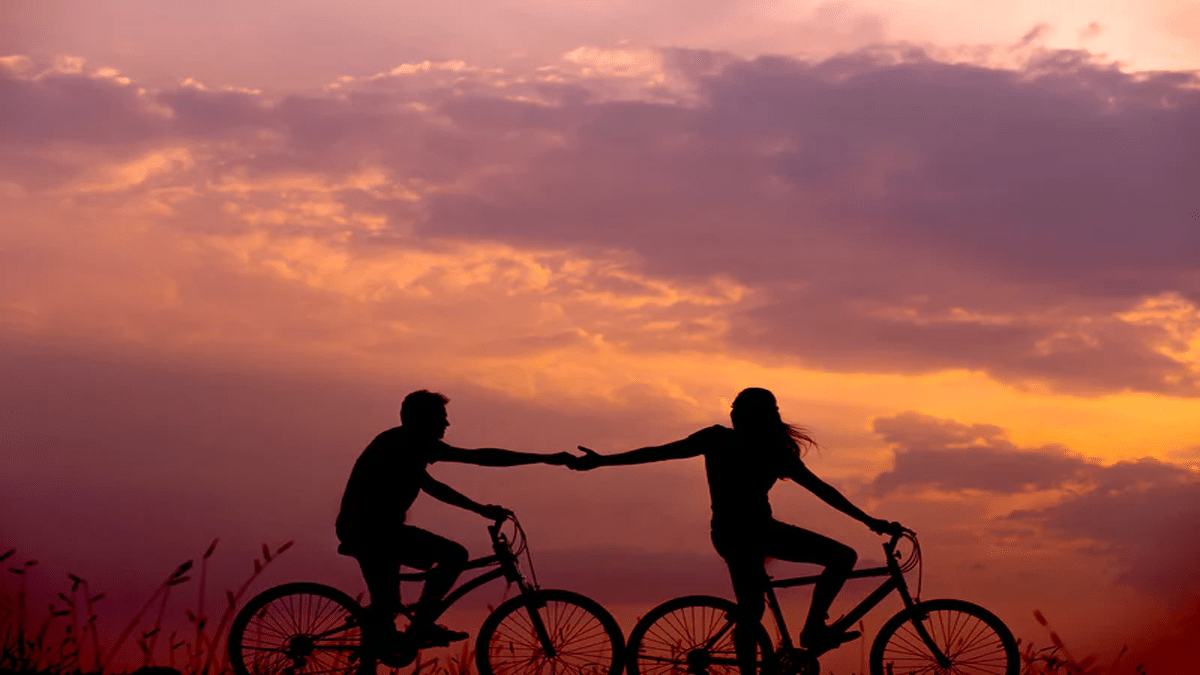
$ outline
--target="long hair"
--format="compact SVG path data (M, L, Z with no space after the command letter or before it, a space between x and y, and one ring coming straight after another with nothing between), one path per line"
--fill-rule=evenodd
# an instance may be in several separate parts
M809 448L819 448L819 445L806 428L784 422L780 414L776 399L771 391L761 388L748 388L741 391L734 400L731 413L735 429L745 432L762 441L773 444L779 444L798 457L803 457Z

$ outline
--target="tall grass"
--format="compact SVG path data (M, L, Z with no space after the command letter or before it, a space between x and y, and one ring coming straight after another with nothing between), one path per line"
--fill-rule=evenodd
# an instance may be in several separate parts
M200 559L198 590L195 607L184 610L187 620L194 628L186 638L173 630L163 640L169 602L176 587L191 581L194 561L188 560L176 567L155 590L111 644L102 645L96 604L105 598L103 593L93 594L86 580L76 574L68 574L69 589L58 594L44 615L37 619L28 607L28 577L37 564L34 560L9 566L0 579L0 673L20 675L103 675L111 673L128 640L134 636L142 668L163 665L189 675L212 675L229 671L223 640L226 627L233 617L240 600L267 565L294 544L290 541L273 550L264 543L261 557L253 560L253 572L237 590L226 590L226 603L213 632L207 631L210 621L206 609L208 561L216 550L218 540L213 540ZM0 555L0 563L15 557L15 548ZM15 578L15 588L10 590L6 583ZM153 608L152 620L142 622Z
M274 549L264 544L261 556L254 559L252 574L235 590L226 590L224 607L214 625L206 610L208 562L217 548L218 540L213 540L200 558L198 569L193 559L180 564L161 583L109 645L102 640L96 605L106 597L103 593L93 594L85 578L68 573L69 587L50 602L44 617L28 609L28 577L38 563L32 559L16 566L12 562L0 578L0 675L113 675L140 666L146 674L167 669L186 675L232 675L225 644L227 629L248 590L266 567L295 543L290 541ZM392 675L473 675L474 650L465 642L459 655L419 660L404 669L389 669ZM164 635L165 626L169 625L169 602L179 587L192 581L194 572L198 579L194 606L183 609L189 628L184 636L174 629ZM123 649L132 637L140 653L137 659L121 658ZM0 564L15 558L16 551L11 549L0 555Z
M183 611L191 627L186 637L173 630L163 640L169 601L175 589L191 581L196 566L191 559L177 566L161 583L110 645L102 645L95 605L104 599L104 593L93 594L86 579L68 573L69 589L59 593L43 615L29 608L28 579L37 567L36 559L15 563L15 549L0 554L0 563L8 568L0 573L0 672L4 675L112 675L122 649L134 635L143 669L164 666L186 675L229 675L231 670L224 644L227 628L247 590L269 564L293 545L292 540L274 549L264 544L261 557L254 558L252 573L237 590L226 590L224 608L212 631L206 608L208 562L218 546L215 538L200 557L195 605ZM1121 663L1129 648L1123 647L1110 664L1104 666L1094 654L1077 660L1040 611L1034 611L1034 619L1047 630L1050 645L1039 647L1033 642L1018 639L1023 675L1147 675L1144 665ZM411 667L391 670L392 674L419 675L473 675L474 650L465 642L459 654L440 659L417 660ZM152 609L153 620L142 623Z
M1097 655L1090 655L1078 660L1072 655L1057 633L1051 629L1047 620L1041 611L1034 611L1034 619L1047 630L1051 645L1039 648L1032 643L1018 639L1022 664L1022 675L1113 675L1131 673L1138 675L1147 675L1143 664L1138 664L1131 670L1121 664L1122 657L1128 652L1128 646L1124 645L1111 663L1107 666L1100 664Z

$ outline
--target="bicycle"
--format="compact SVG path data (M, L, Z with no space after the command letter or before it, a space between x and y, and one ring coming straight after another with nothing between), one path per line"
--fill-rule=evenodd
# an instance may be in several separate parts
M525 534L515 516L510 514L488 526L494 554L468 561L467 570L491 568L460 583L447 594L430 620L434 620L460 599L483 584L502 578L517 586L517 595L500 604L483 620L474 651L479 675L536 675L543 672L558 675L616 675L622 668L624 637L614 617L597 602L572 591L539 589L534 575ZM252 598L232 622L228 642L229 660L236 675L321 675L336 673L372 675L384 656L389 667L398 668L413 662L423 644L403 630L390 642L386 654L376 631L366 630L367 610L344 592L330 586L309 582L295 582L273 587ZM424 581L426 572L402 573L404 581ZM412 620L411 605L402 607L401 613ZM522 555L529 574L522 570ZM505 531L511 523L511 536Z
M848 578L889 577L880 586L830 627L839 633L844 633L894 590L900 594L905 607L883 625L871 646L870 675L915 675L919 673L951 673L969 675L1018 675L1020 662L1017 644L1010 630L996 615L981 607L961 600L941 599L922 601L910 593L904 574L920 565L920 550L914 533L906 530L885 541L886 566L854 570ZM740 675L732 637L736 604L724 598L697 595L677 598L658 605L637 622L629 637L626 657L629 675ZM819 675L819 656L837 646L811 652L794 645L773 589L815 584L817 576L774 579L768 575L766 600L780 637L776 647L764 627L758 625L756 671L765 675ZM903 560L896 548L901 540L911 541L912 549ZM920 589L920 573L918 569L918 597Z

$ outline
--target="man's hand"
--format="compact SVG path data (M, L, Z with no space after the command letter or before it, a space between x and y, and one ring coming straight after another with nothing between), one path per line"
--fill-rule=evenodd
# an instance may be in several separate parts
M865 523L875 534L895 536L907 531L900 523L881 519L871 519Z
M571 456L566 465L569 469L577 471L587 471L600 466L603 456L584 446L577 446L579 450L583 452L584 456Z
M477 512L484 517L494 521L500 521L512 515L512 511L498 505L484 505Z
M543 456L543 462L549 465L562 466L570 466L571 462L576 458L571 453L567 452L560 452Z

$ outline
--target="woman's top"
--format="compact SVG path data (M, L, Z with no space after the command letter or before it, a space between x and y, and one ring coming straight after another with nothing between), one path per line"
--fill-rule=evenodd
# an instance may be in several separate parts
M773 516L767 494L777 480L805 470L803 462L783 444L756 441L748 435L720 425L714 425L693 434L686 439L687 444L694 444L698 454L703 454L711 501L713 530L753 527L771 520Z

